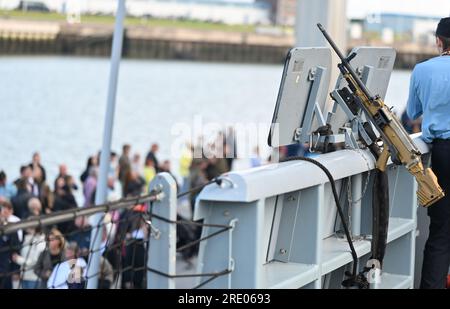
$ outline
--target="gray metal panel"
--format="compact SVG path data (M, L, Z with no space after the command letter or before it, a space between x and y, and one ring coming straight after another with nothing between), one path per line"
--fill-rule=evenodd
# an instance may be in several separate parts
M272 127L269 136L269 146L276 147L296 143L293 138L296 129L302 127L304 115L306 111L308 99L313 82L310 78L310 73L320 67L327 70L323 71L321 89L316 101L323 112L325 104L330 79L331 53L330 48L322 47L315 48L293 48L288 54L285 64L275 109L272 121Z
M291 251L289 255L289 261L293 262L309 264L319 264L320 260L322 245L322 222L321 222L324 205L324 185L319 185L302 191L300 203L295 225L293 228L293 234L291 246Z
M274 254L274 259L278 261L288 262L291 251L293 237L294 228L296 223L297 217L299 210L299 204L301 197L299 190L294 192L287 193L280 197L282 201L281 205L282 209L282 214L279 226L277 227L278 231L278 237Z
M396 54L395 49L386 47L357 47L351 51L357 54L350 63L357 73L359 73L361 78L373 95L378 95L383 99L385 98L392 70L394 65ZM349 121L348 117L345 114L340 108L338 108L330 123L335 131ZM347 85L345 79L340 75L337 82L337 90ZM369 70L370 68L370 77L368 74Z
M389 243L386 248L386 252L384 261L383 266L383 271L390 273L394 273L402 275L407 275L412 277L414 275L411 271L411 267L414 262L414 248L411 248L411 236L416 233L413 230L412 232L405 234L405 236L397 239Z
M393 165L389 167L389 184L390 192L391 217L397 217L416 220L417 196L416 198L417 184L415 179L404 166L399 166ZM414 207L406 207L403 205L411 205Z
M265 262L272 261L275 253L275 244L278 237L278 227L280 223L281 217L281 200L280 196L273 196L266 199L265 203L266 207L264 219L264 235L263 239L269 240L264 244L264 252L266 252L266 258Z
M264 199L259 201L250 203L239 203L207 202L203 201L197 204L199 208L204 208L204 214L207 214L204 223L209 223L229 225L234 218L239 218L235 228L232 233L233 238L231 244L232 248L230 248L229 233L223 233L200 243L198 273L223 271L229 267L229 250L231 249L235 267L231 275L231 287L236 288L259 288L261 284L262 268L265 261L266 252L264 250L268 239L263 239L264 235L263 231L264 227L265 206ZM228 276L221 276L211 281L201 288L228 288ZM218 230L217 228L209 227L205 227L202 231L202 238ZM201 277L199 283L209 279L208 277Z

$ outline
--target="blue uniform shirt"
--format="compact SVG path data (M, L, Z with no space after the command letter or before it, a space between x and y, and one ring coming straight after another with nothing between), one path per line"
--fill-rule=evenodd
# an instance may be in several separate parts
M450 56L440 56L416 65L411 76L409 95L407 106L407 114L411 119L415 119L423 115L422 126L422 139L429 144L434 138L450 139Z

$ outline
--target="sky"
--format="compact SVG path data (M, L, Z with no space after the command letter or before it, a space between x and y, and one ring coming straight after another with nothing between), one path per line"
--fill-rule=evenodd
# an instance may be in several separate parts
M450 16L450 0L347 0L347 15L351 18L361 18L371 13L398 13L429 16L440 17L446 17Z

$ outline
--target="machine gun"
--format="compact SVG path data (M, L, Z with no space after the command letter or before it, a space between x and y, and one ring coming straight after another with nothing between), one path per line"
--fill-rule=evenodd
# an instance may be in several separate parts
M390 155L393 162L399 165L403 164L415 178L418 184L417 194L420 205L427 207L444 197L444 193L437 181L437 178L431 168L424 168L421 159L421 153L409 136L394 113L385 105L383 101L378 95L373 96L358 76L350 64L350 62L356 55L354 52L345 58L320 22L317 26L338 56L342 62L337 65L348 85L349 90L344 88L347 97L346 102L356 103L365 113L367 117L379 132L383 141L383 146L382 150L378 145L376 136L372 132L368 132L372 139L372 143L367 145L377 158L376 166L378 170L384 172Z

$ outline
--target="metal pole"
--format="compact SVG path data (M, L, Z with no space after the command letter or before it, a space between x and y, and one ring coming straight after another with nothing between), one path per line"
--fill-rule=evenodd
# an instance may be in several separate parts
M118 5L116 15L114 32L112 45L111 60L109 83L104 129L104 134L100 160L100 169L96 191L95 204L101 204L105 202L107 197L107 182L110 159L111 145L113 126L119 67L122 52L123 32L123 23L125 15L125 0L118 0ZM100 268L100 260L101 254L100 249L102 237L102 227L100 226L105 214L99 213L93 216L93 228L91 234L90 254L87 272L88 279L87 284L87 289L95 289L98 285L98 276Z

